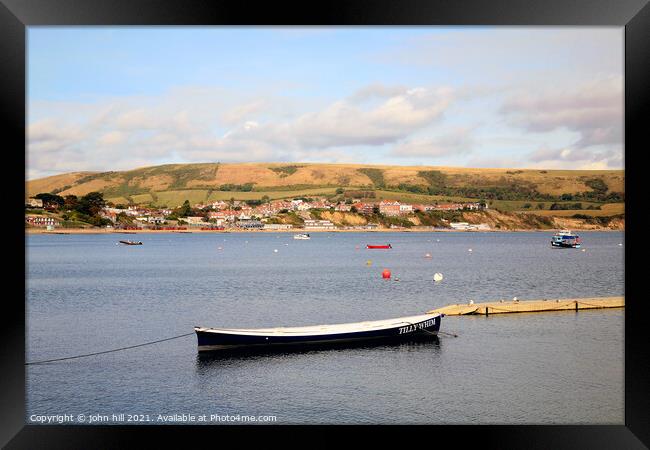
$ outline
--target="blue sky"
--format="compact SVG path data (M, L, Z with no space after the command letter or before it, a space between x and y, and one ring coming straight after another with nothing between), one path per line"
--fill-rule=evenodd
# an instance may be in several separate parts
M118 170L171 162L296 161L480 167L522 167L607 169L623 167L623 28L583 27L350 27L32 27L28 28L28 179L80 170Z

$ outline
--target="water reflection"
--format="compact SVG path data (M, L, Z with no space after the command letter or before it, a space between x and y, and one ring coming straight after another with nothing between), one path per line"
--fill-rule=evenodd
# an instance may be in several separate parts
M313 356L331 353L336 355L362 351L375 352L379 357L383 353L408 352L433 350L437 353L441 347L441 340L438 336L430 335L419 335L405 341L396 342L376 341L322 344L314 344L307 346L297 346L289 348L288 346L224 350L208 352L198 352L196 359L196 368L200 371L209 367L216 363L255 362L265 359L274 361L283 360L293 360L306 356Z

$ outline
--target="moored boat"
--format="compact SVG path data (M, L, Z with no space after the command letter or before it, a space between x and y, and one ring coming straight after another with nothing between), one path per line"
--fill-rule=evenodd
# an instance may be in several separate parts
M310 239L310 235L307 233L302 233L300 234L295 234L293 237L293 239L300 240L308 240Z
M580 248L581 244L581 240L579 236L569 230L561 230L553 235L551 242L551 247L564 248Z
M125 240L121 240L118 242L127 245L142 245L142 242L138 241Z
M391 244L381 245L372 245L368 244L367 247L367 249L390 249L392 248Z
M437 313L366 322L294 327L287 327L259 329L235 329L195 327L199 352L223 350L263 350L300 348L328 344L340 345L367 341L378 342L387 342L402 341L416 338L437 336L443 315Z

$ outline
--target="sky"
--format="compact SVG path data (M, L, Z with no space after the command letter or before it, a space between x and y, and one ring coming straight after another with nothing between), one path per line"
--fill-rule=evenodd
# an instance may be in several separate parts
M156 164L206 162L310 162L555 169L623 169L623 27L425 27L29 27L27 33L27 179L32 179L74 171L126 170Z

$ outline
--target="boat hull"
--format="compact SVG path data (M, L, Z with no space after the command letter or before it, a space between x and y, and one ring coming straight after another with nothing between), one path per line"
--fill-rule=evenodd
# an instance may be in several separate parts
M580 248L582 244L578 243L569 243L557 242L553 242L552 241L551 246L555 248Z
M142 245L142 242L123 241L122 240L118 242L125 245Z
M288 335L284 336L273 333L243 334L195 327L199 352L214 351L251 350L258 351L271 351L281 349L290 350L308 347L337 347L368 342L379 343L388 343L437 337L441 322L441 315L433 315L422 321L410 323L404 323L400 326L374 330L341 332L322 334Z

